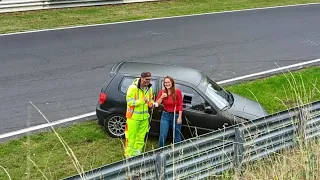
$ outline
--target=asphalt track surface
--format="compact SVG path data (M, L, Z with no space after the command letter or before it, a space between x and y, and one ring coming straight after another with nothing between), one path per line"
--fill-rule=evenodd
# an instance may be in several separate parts
M131 61L167 63L196 68L206 73L216 81L228 79L248 74L266 70L283 66L320 58L320 5L305 6L247 11L165 19L71 29L4 36L0 36L0 134L10 132L32 126L47 123L32 106L30 100L45 114L49 121L53 121L94 111L102 85L108 79L111 66L117 61Z

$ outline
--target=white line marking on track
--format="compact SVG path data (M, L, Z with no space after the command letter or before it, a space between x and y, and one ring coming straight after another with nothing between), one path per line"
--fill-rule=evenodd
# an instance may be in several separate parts
M40 129L45 128L56 125L68 122L74 121L79 119L88 117L96 115L96 112L92 112L88 113L72 117L55 121L53 122L43 124L31 127L23 129L0 135L0 139L6 138L17 135L29 132Z
M27 128L0 135L0 139L1 139L17 135L32 131L60 124L77 120L79 119L88 117L96 115L96 111L76 116L60 120L55 121L50 123L43 124ZM301 63L293 64L291 65L278 68L251 74L239 77L221 81L217 82L218 84L222 84L239 80L251 77L257 76L274 72L286 69L288 69L304 65L320 62L320 58L314 60L308 61Z
M288 69L296 67L305 65L315 63L320 62L320 57L319 59L315 59L315 60L308 61L301 63L294 64L287 66L281 67L274 69L264 71L260 72L247 75L235 78L230 79L217 82L218 84L222 84L230 82L232 82L243 79L247 78L261 75L270 73L286 69Z
M122 24L126 23L130 23L139 22L156 20L167 19L180 18L184 17L197 16L215 14L229 13L236 12L250 11L259 10L272 9L281 8L294 7L303 6L316 5L320 5L320 3L308 3L304 4L287 5L281 6L275 6L259 8L244 9L238 10L224 11L218 12L214 12L195 14L186 15L176 16L164 17L145 19L128 21L116 22L99 24L85 25L80 26L64 27L49 29L38 30L21 32L12 33L4 34L0 34L0 38L2 36L16 35L19 34L23 34L39 32L51 31L58 30L62 30L80 28L89 27L93 27L107 25Z

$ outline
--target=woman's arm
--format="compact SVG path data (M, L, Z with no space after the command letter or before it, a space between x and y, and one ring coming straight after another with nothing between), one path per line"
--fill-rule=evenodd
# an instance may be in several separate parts
M163 103L162 102L162 98L161 95L162 97L162 92L164 91L160 90L156 99L156 102L159 104Z
M179 115L178 120L181 122L177 122L180 124L182 121L182 116L183 108L182 103L183 105L183 99L181 91L178 89L176 90L177 100L177 111L179 111Z

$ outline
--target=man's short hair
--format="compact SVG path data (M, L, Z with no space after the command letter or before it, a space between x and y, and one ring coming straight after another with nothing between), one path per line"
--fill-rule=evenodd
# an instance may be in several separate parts
M142 71L141 76L142 78L151 77L151 73L149 72L145 72L147 71L143 72Z

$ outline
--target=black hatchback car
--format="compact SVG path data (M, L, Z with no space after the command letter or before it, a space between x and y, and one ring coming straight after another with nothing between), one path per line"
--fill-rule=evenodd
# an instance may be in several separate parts
M96 107L96 114L100 125L104 126L106 132L112 137L123 138L126 120L125 116L126 108L126 90L136 77L140 77L141 72L148 71L152 73L152 79L151 81L155 98L162 88L164 77L168 75L173 77L177 88L181 89L183 96L183 119L182 134L184 138L192 137L206 133L216 129L242 122L266 116L268 115L265 109L258 103L230 92L224 89L203 73L195 69L170 65L134 62L120 62L113 65L110 72L110 77L102 87L99 101ZM148 134L157 136L159 133L160 124L159 124L162 111L161 106L149 111L153 114L150 122L151 128Z

